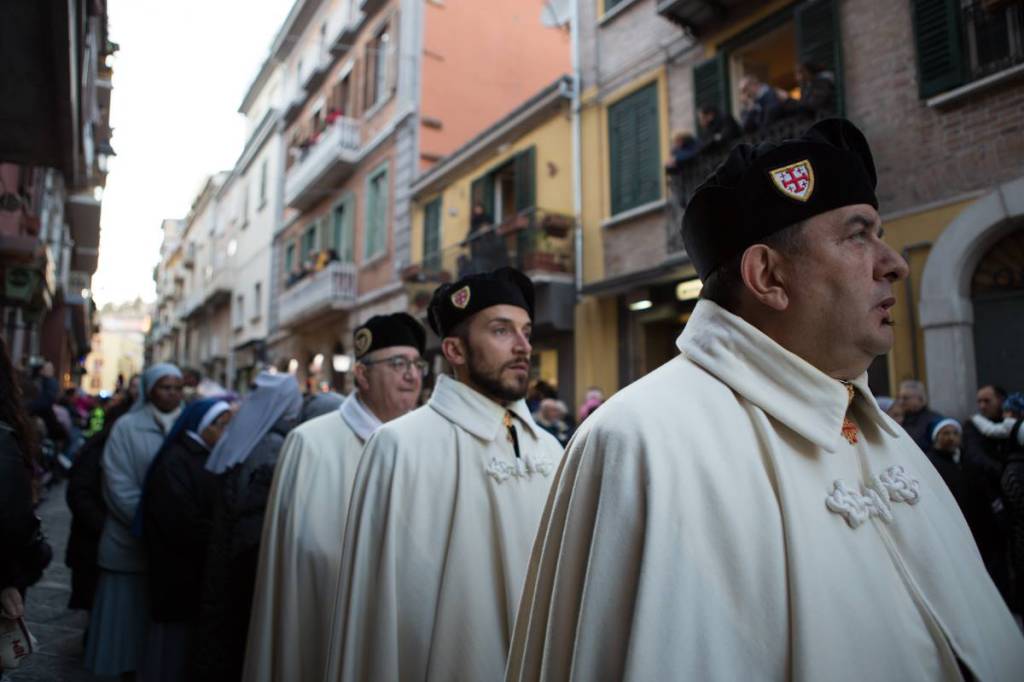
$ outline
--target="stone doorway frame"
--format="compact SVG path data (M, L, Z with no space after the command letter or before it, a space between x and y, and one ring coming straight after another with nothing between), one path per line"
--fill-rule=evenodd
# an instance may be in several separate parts
M929 253L922 279L918 316L924 336L926 367L931 408L937 412L963 419L975 412L975 395L977 388L974 336L974 312L970 289L972 277L981 260L991 247L1020 225L1014 220L1024 217L1024 175L997 187L961 212L943 231Z

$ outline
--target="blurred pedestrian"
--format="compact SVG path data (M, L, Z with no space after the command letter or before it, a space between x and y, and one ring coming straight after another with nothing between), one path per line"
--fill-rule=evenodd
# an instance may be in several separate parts
M579 418L577 422L577 427L599 407L603 404L605 397L603 390L598 387L591 386L586 392L584 401L579 410Z
M906 380L901 382L899 386L898 399L903 415L901 424L905 430L918 445L923 452L927 452L931 446L931 431L934 424L940 420L942 416L928 408L927 392L924 384L916 380Z
M245 661L243 682L271 682L284 679L321 680L326 670L334 603L336 599L348 503L364 444L380 426L415 409L427 363L421 359L426 340L425 329L406 312L373 317L355 330L353 339L356 361L353 371L356 388L341 404L315 418L312 403L325 402L325 394L319 394L304 406L303 423L291 432L285 442L275 474L260 546L260 559Z
M37 445L36 436L22 403L20 392L4 339L0 335L0 395L5 396L0 402L0 618L13 619L21 618L25 615L24 602L25 590L38 581L52 557L52 550L42 534L40 521L34 512L31 475L34 455Z
M126 393L116 399L108 401L107 407L99 423L104 424L99 431L87 439L78 453L69 474L65 498L72 515L71 529L65 553L65 563L71 570L71 594L67 608L92 610L99 576L98 557L98 547L106 519L107 511L103 493L101 465L103 452L114 424L132 408L132 402Z
M212 511L217 489L217 477L205 468L206 459L220 438L232 416L229 403L215 398L197 400L184 409L149 467L140 504L142 534L149 561L149 586L151 618L142 676L146 682L175 682L187 680L197 632L203 576L212 521Z
M567 444L572 434L572 430L566 419L568 415L568 408L562 400L547 398L541 401L538 411L533 416L538 425L555 437L563 447Z
M182 409L182 375L176 366L157 363L143 373L139 386L139 397L129 412L114 424L104 449L102 460L103 492L108 511L98 550L100 573L94 607L91 613L85 659L85 667L100 676L122 675L131 679L140 664L145 646L149 617L146 550L131 529L147 470Z
M262 372L256 378L253 391L246 397L224 435L211 452L204 466L218 478L200 607L199 642L196 653L196 679L215 682L241 678L257 568L264 515L278 457L286 436L296 424L302 404L302 396L295 378L291 375Z

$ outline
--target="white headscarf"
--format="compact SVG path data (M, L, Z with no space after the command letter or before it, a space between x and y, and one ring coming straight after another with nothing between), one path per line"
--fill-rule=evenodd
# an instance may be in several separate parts
M232 420L225 434L217 443L206 462L206 470L219 474L247 459L256 445L281 418L297 419L302 405L302 399L296 379L288 374L272 374L262 371L255 380L255 389L243 402L237 414Z
M149 393L159 380L167 376L172 376L182 379L182 374L178 368L174 365L169 363L158 363L147 368L140 378L139 391L138 397L131 410L133 412L141 410L149 401Z

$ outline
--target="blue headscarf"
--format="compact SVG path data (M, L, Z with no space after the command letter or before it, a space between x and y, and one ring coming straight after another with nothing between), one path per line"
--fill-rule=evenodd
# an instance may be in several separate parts
M147 470L141 495L132 524L132 533L137 537L143 537L143 512L146 495L151 476L157 464L165 455L171 445L178 441L183 434L192 433L198 434L203 430L200 425L213 419L207 420L207 415L211 415L214 419L230 407L227 402L220 397L197 400L185 408L175 422L150 464Z
M139 393L138 397L130 411L134 412L142 409L149 400L149 393L159 380L167 376L172 376L182 379L183 377L181 372L175 365L168 363L158 363L147 368L140 377Z
M1016 392L1009 395L1005 400L1003 404L1003 409L1006 410L1013 411L1019 414L1024 412L1024 393Z

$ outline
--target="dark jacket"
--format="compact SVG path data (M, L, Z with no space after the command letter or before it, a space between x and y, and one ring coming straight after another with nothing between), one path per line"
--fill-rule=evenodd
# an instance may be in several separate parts
M927 453L932 446L931 429L934 424L943 417L925 407L917 413L905 413L902 424L904 429L918 445L922 451Z
M259 442L245 461L222 474L218 482L219 493L214 503L213 517L200 610L200 631L195 680L237 681L241 676L254 590L263 520L277 459L287 434L296 423L282 418Z
M88 440L79 451L69 474L66 501L72 514L72 524L65 555L65 564L72 569L72 591L68 608L92 609L98 577L97 552L107 512L102 493L101 460L108 431L103 431Z
M203 577L218 481L216 475L204 469L209 449L184 431L151 465L143 495L144 541L148 552L149 578L152 619L158 622L181 622L197 620L200 608Z
M700 136L700 143L702 149L712 148L729 142L741 136L742 132L739 125L731 115L717 112L714 117L706 127L702 129Z
M38 581L52 557L52 550L42 536L39 519L34 513L30 471L25 465L23 455L12 428L0 421L0 588L15 587L21 592Z

